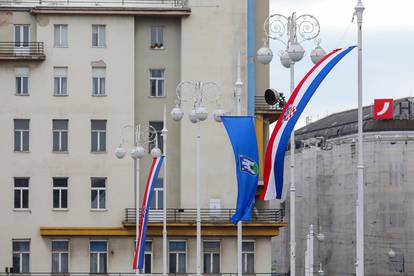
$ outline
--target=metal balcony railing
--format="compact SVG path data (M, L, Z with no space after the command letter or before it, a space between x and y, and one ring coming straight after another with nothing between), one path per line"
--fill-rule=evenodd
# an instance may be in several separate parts
M44 60L45 58L44 50L44 46L43 42L0 42L0 60L25 60L29 59L34 60Z
M29 276L95 276L99 275L110 276L134 276L137 274L134 272L119 272L97 273L82 272L68 273L62 273L40 272L16 273L0 272L0 276L10 276L14 275ZM280 273L274 273L271 272L267 273L250 273L246 275L253 276L287 276L290 274ZM214 273L213 275L228 276L237 276L237 272L233 272L229 273ZM188 275L198 275L195 273L187 273L183 274L173 273L168 273L169 276ZM141 275L145 276L149 276L153 275L156 276L160 276L164 273L142 273ZM202 273L202 275L211 275L213 274L206 274Z
M0 6L10 6L17 7L15 6L26 7L61 7L65 6L70 7L124 7L149 8L188 8L188 0L2 0L0 2Z
M251 219L250 223L262 223L267 224L280 223L284 222L284 209L254 209L251 213ZM231 216L235 213L235 209L200 209L201 217L201 223L216 224L231 223L230 220ZM167 223L196 223L197 209L167 209ZM123 223L125 225L136 225L136 208L125 208L125 215ZM162 222L163 218L163 210L150 210L148 218L149 222ZM141 213L142 215L142 208Z
M263 96L255 96L255 112L258 113L270 113L281 112L283 108L279 107L277 104L272 106L267 104Z

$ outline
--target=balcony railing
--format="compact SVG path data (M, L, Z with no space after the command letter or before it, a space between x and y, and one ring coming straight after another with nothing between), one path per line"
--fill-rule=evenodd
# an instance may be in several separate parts
M134 272L117 272L99 273L101 274L85 272L65 273L40 272L18 273L14 273L0 272L0 276L22 275L23 276L95 276L99 275L110 276L134 276L137 274ZM249 273L248 276L287 276L290 274L280 273L274 273L270 272L268 273ZM213 275L227 276L237 276L237 272L233 272L229 273L216 273ZM195 273L187 273L183 274L173 273L166 274L170 276L187 275L198 275ZM140 275L147 276L153 275L156 276L162 276L164 273L143 273ZM202 275L211 275L213 274L206 274L202 273Z
M188 8L188 0L2 0L0 2L0 6L27 7L92 7L125 7L148 8Z
M263 96L255 96L255 112L258 113L275 113L279 112L279 113L283 110L277 104L272 106L267 104Z
M251 219L250 223L272 224L277 223L284 223L284 209L254 209L251 213ZM230 220L231 216L235 213L235 209L200 209L201 217L201 223L216 224L231 223ZM197 209L167 209L167 223L196 223ZM125 225L136 225L136 208L125 208L125 217L123 223ZM150 210L148 218L149 222L163 222L163 210Z
M45 58L44 50L44 46L43 42L21 42L23 43L15 42L0 42L0 60L44 60Z

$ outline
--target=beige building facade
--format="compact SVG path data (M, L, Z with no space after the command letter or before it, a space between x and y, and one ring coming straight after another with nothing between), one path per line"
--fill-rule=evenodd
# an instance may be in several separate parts
M134 174L132 158L117 159L113 152L121 142L128 151L134 146L132 125L151 125L161 132L163 125L163 108L166 103L168 112L176 105L176 85L183 81L213 81L220 85L220 103L227 112L235 114L234 85L236 78L237 52L241 51L243 80L247 83L247 50L248 1L233 0L147 1L81 1L11 1L0 3L0 115L2 169L0 173L0 272L30 273L131 273L135 239ZM199 130L201 138L202 220L202 272L207 273L233 273L237 272L236 227L228 221L235 206L237 191L232 150L223 126L213 120L211 114L215 107L215 103L209 104L210 118L196 126L186 119L191 107L191 102L183 102L185 117L180 123L167 118L168 138L167 166L168 176L168 265L170 273L195 273L196 252L195 225L196 173L195 138ZM270 209L266 204L257 203L251 222L244 225L243 271L250 274L271 272L271 237L277 235L284 224L282 211ZM162 224L158 218L163 206L162 172L151 207L154 215L148 227L145 273L162 273ZM268 1L256 0L255 23L261 25L268 13ZM151 157L148 153L140 163L140 194L143 194ZM255 78L257 91L268 86L268 68L260 67ZM243 113L247 114L247 92L243 89ZM256 48L261 46L261 34L257 34ZM183 90L184 96L190 96L191 90Z

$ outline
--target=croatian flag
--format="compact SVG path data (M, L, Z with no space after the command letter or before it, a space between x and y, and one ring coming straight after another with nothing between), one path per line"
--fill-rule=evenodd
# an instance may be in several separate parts
M338 62L357 46L352 46L345 49L337 49L328 54L310 70L295 88L288 101L283 109L270 138L268 144L265 157L264 174L264 189L261 195L261 200L281 199L282 195L283 187L284 159L286 148L291 134L297 121L311 98L321 83Z
M157 158L153 158L152 164L150 170L146 185L145 191L143 199L139 221L139 229L138 240L136 246L134 258L133 263L133 269L143 269L144 263L145 244L148 218L148 212L150 208L150 205L155 184L157 180L160 169L164 160L164 156L162 156Z

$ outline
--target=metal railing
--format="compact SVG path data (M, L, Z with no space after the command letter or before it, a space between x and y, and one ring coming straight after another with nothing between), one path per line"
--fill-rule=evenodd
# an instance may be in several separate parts
M0 6L9 6L32 7L58 7L62 6L83 7L134 7L141 8L139 7L148 8L184 8L188 7L188 0L94 0L29 0L0 0Z
M36 59L41 60L45 59L44 46L43 42L0 42L0 59Z
M270 224L277 223L284 223L284 209L253 209L251 213L251 219L250 223L266 223ZM200 209L201 217L201 223L216 224L230 223L231 216L235 213L235 209ZM179 209L167 209L167 223L195 223L196 221L197 209ZM130 225L136 224L136 208L126 208L123 224ZM148 218L149 222L162 222L163 218L163 210L150 210ZM142 208L141 213L142 215Z
M100 275L109 276L136 276L135 272L119 272L97 273L82 272L68 273L62 273L40 272L18 273L12 273L0 272L0 276L9 276L13 275L26 276L96 276ZM255 276L287 276L290 274L284 273L274 273L271 272L267 273L250 273L244 275ZM233 272L229 273L214 273L213 275L222 276L237 276L237 272ZM175 273L167 273L171 276L194 275L198 275L195 273L187 273L183 274ZM153 275L156 276L160 276L164 273L141 273L142 276L149 276ZM213 274L206 274L202 273L202 275L211 275Z
M255 111L258 112L277 112L277 111L281 112L283 108L279 108L278 104L272 106L266 103L266 102L263 96L255 96Z

